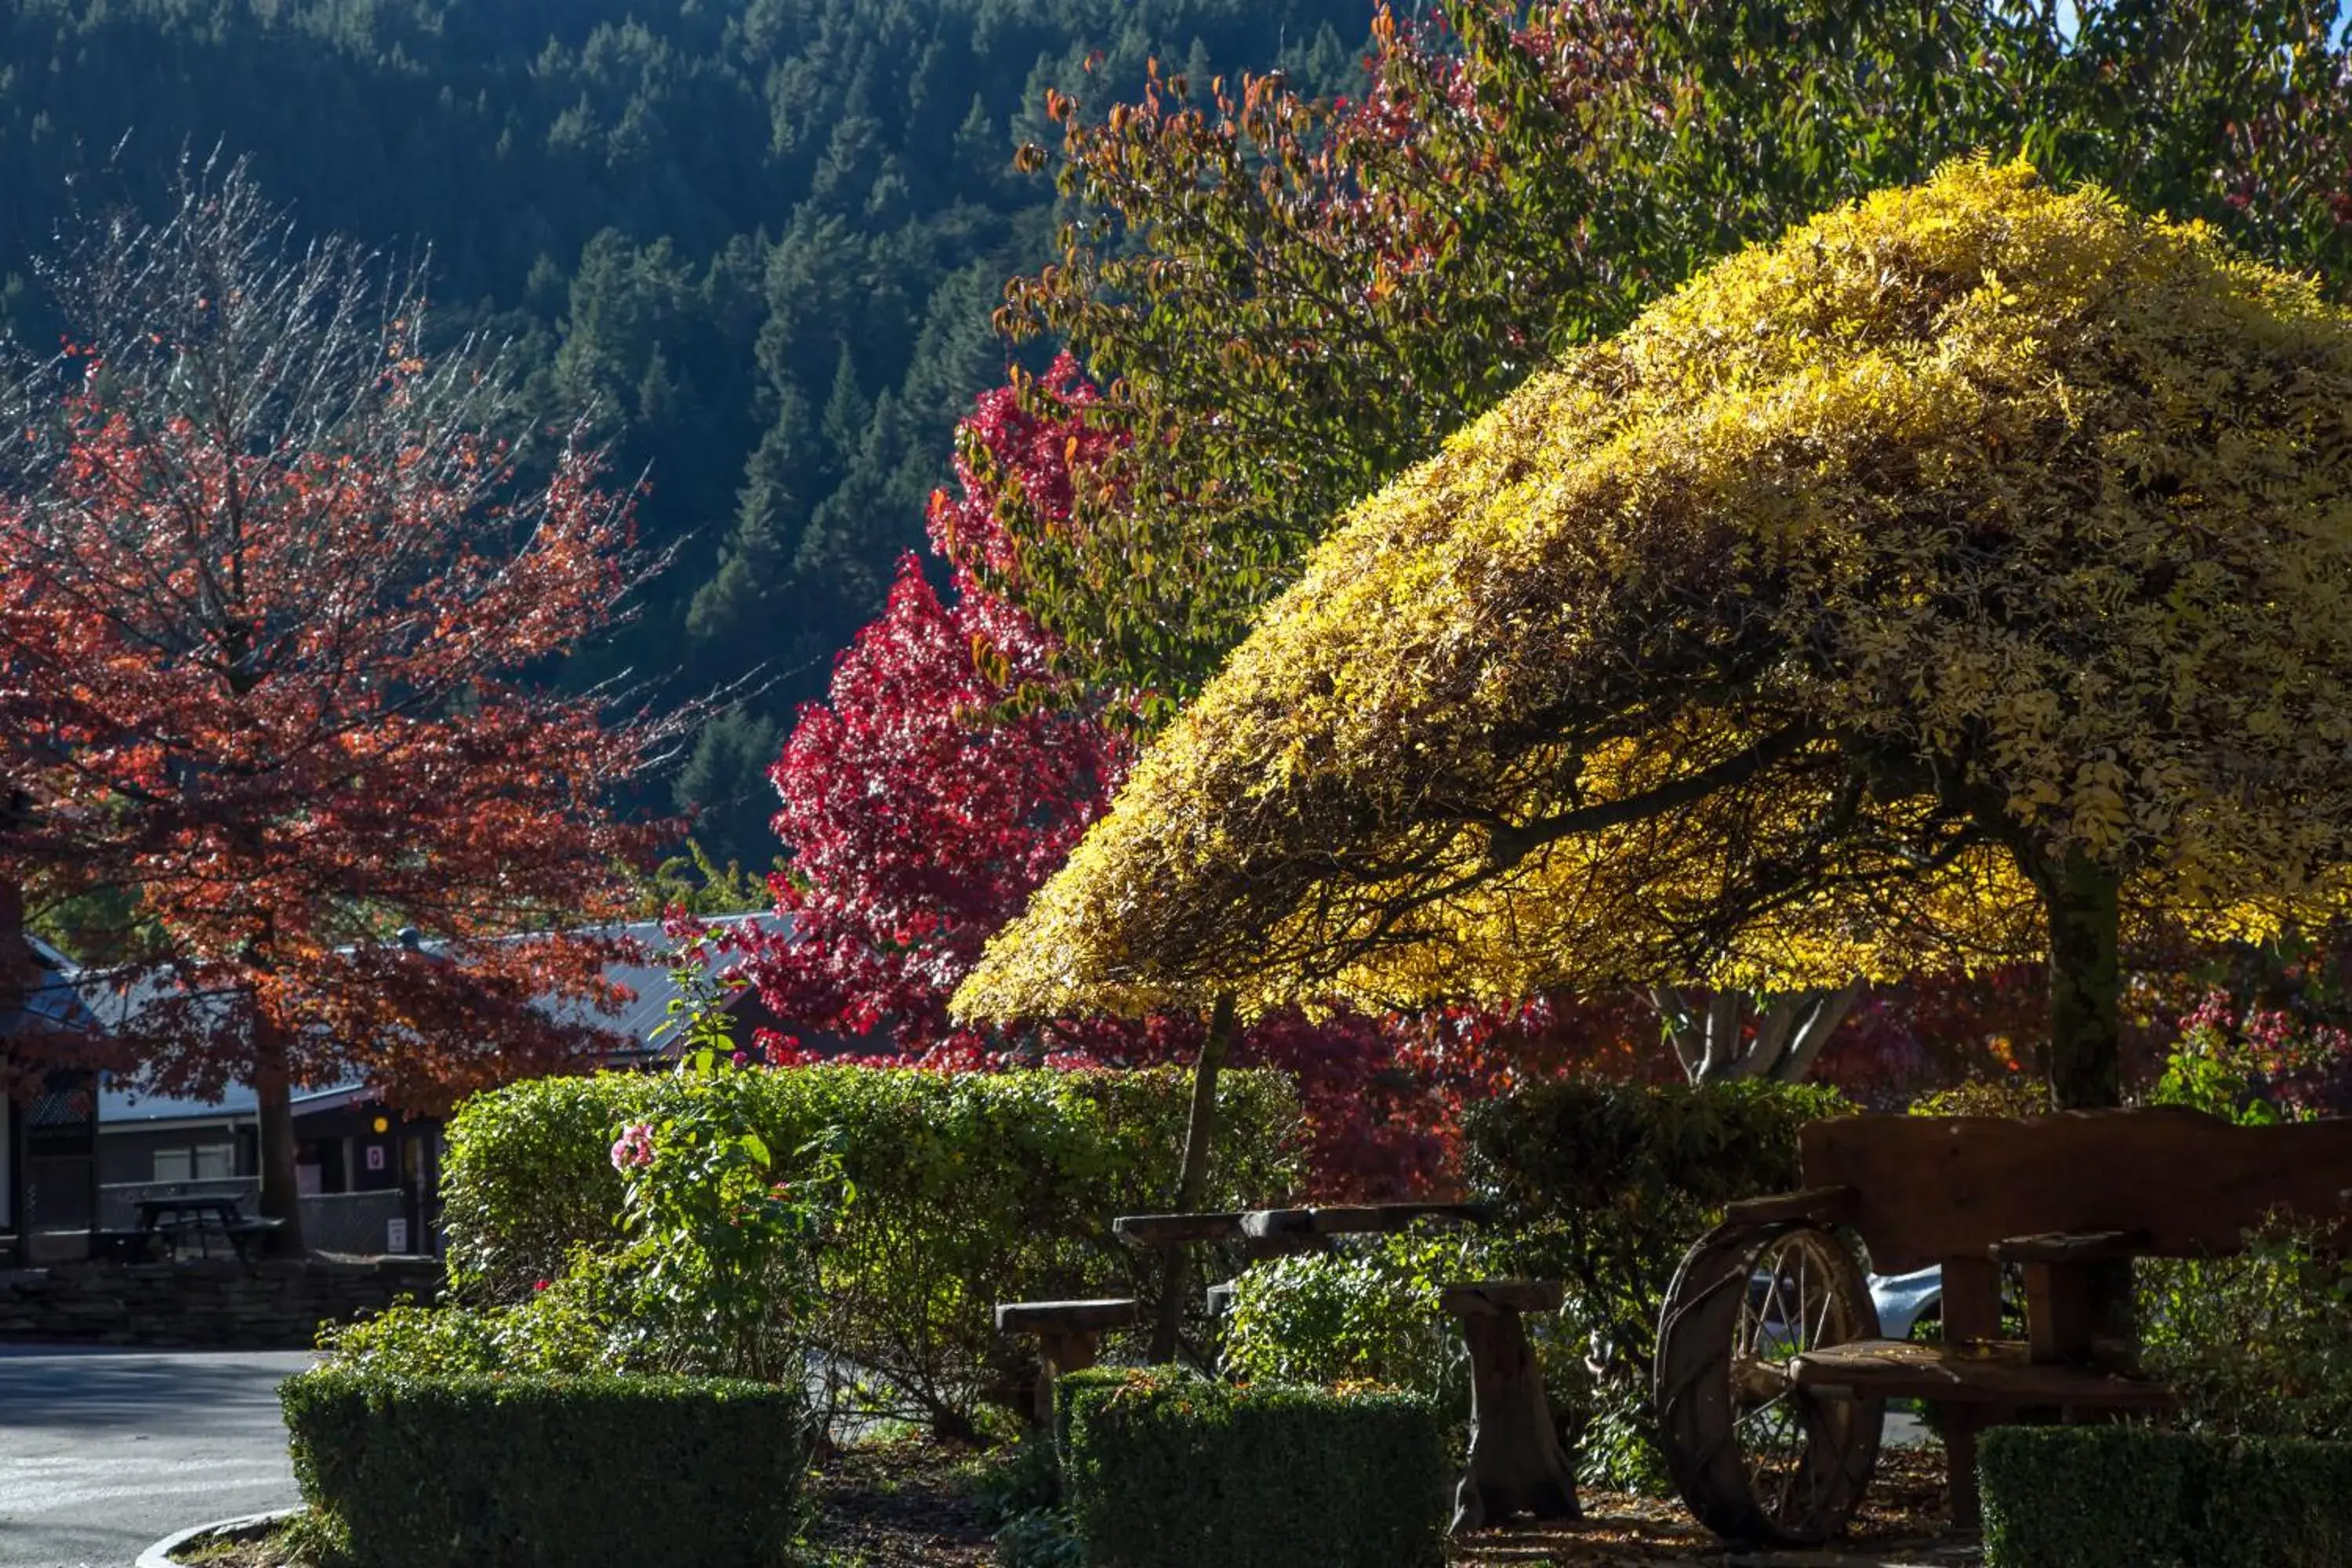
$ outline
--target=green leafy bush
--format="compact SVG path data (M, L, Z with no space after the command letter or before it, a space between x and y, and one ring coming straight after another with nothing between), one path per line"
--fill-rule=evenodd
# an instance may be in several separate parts
M2210 1260L2144 1260L2136 1267L2144 1363L2179 1391L2183 1425L2211 1435L2352 1440L2352 1269L2327 1247L2317 1226L2278 1219L2250 1235L2242 1256Z
M2352 1492L2352 1444L2285 1439L2239 1439L2122 1426L2006 1427L1986 1433L1979 1449L1987 1568L2336 1568L2352 1561L2352 1515L2343 1505Z
M800 1150L821 1139L856 1194L818 1250L814 1341L836 1359L877 1374L877 1401L950 1432L967 1430L986 1392L1021 1383L1020 1353L993 1330L995 1301L1129 1293L1150 1300L1158 1284L1157 1258L1118 1244L1108 1227L1115 1215L1165 1206L1189 1107L1190 1077L1180 1070L978 1075L827 1066L728 1074L730 1120L771 1151ZM611 1148L627 1126L658 1127L688 1109L688 1079L608 1075L528 1082L468 1100L451 1123L444 1196L454 1286L474 1303L514 1302L573 1264L578 1248L608 1259L621 1248L625 1184ZM1219 1138L1207 1203L1279 1202L1297 1182L1296 1091L1279 1074L1230 1071L1219 1079Z
M557 1281L529 1301L515 1306L476 1310L457 1306L422 1308L404 1303L355 1322L322 1324L317 1344L335 1363L352 1373L378 1376L457 1377L505 1374L562 1375L623 1370L609 1321L575 1281Z
M476 1303L514 1302L530 1297L537 1281L561 1276L577 1247L617 1244L625 1183L610 1160L610 1149L623 1126L644 1121L671 1085L659 1075L609 1073L591 1077L535 1079L465 1100L447 1126L441 1189L452 1290Z
M614 1321L634 1342L627 1359L663 1370L785 1382L804 1376L819 1286L821 1249L836 1233L855 1189L844 1177L828 1132L798 1150L788 1166L779 1162L759 1132L761 1078L701 1051L691 1056L651 1121L627 1125L609 1155L627 1184L622 1215L631 1239L601 1270L595 1257L575 1260L573 1276L604 1277L623 1304Z
M396 1309L373 1319L322 1331L320 1347L359 1371L433 1375L639 1372L798 1382L804 1374L818 1289L818 1254L851 1194L828 1147L810 1145L782 1164L749 1124L753 1076L698 1053L662 1100L656 1120L626 1125L607 1155L624 1179L624 1240L603 1251L579 1246L561 1273L534 1280L530 1296L514 1304Z
M1003 1523L993 1539L995 1559L1000 1568L1088 1568L1084 1544L1073 1531L1067 1518L1057 1510L1041 1510L1016 1514Z
M1063 1378L1056 1394L1068 1517L1090 1568L1421 1568L1444 1563L1451 1466L1444 1421L1428 1403L1404 1394L1233 1385L1168 1372L1097 1370Z
M1369 1249L1282 1258L1255 1263L1237 1277L1221 1350L1223 1373L1238 1381L1321 1386L1360 1381L1400 1388L1449 1408L1466 1399L1465 1374L1453 1326L1439 1311L1436 1295L1445 1281L1471 1276L1459 1242L1398 1238Z
M1052 1436L1030 1433L988 1452L980 1459L970 1493L982 1525L992 1531L998 1568L1086 1568L1084 1551L1060 1505L1062 1497L1059 1458Z
M1798 1187L1798 1131L1806 1122L1857 1109L1830 1086L1750 1081L1699 1086L1639 1084L1578 1077L1533 1087L1474 1108L1465 1119L1468 1176L1475 1194L1497 1205L1497 1224L1481 1252L1485 1272L1563 1279L1569 1300L1559 1320L1529 1326L1555 1401L1563 1404L1580 1473L1589 1483L1657 1492L1668 1486L1653 1435L1650 1372L1659 1313L1681 1258L1731 1202Z
M809 1426L806 1396L795 1386L717 1380L594 1376L575 1378L384 1376L332 1364L289 1379L280 1389L298 1483L339 1556L355 1568L572 1568L589 1563L661 1568L779 1564L798 1531Z

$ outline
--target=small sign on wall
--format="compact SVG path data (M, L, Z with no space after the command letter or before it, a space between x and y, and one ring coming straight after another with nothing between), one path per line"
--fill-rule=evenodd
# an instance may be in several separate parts
M388 1254L404 1255L409 1251L408 1223L406 1217L394 1217L386 1221L386 1250Z
M365 1165L369 1171L382 1171L386 1168L387 1157L385 1146L379 1144L371 1144L365 1150Z

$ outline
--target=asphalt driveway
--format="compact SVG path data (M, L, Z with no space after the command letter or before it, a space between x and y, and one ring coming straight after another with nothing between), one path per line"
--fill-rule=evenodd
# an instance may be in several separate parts
M308 1352L214 1352L92 1350L0 1346L0 1568L128 1568L140 1552L161 1537L190 1524L288 1506L297 1500L275 1391L278 1381L310 1363Z

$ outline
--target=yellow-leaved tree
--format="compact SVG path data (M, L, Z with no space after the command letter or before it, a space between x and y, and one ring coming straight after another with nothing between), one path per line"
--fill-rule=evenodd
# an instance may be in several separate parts
M2208 229L2137 216L2096 190L2053 191L2026 167L1975 162L1833 213L1715 266L1621 333L1540 374L1405 477L1354 509L1195 702L1148 751L1115 805L958 994L966 1015L1049 1016L1236 1000L1241 1012L1338 997L1373 1006L1511 999L1543 987L1686 982L1773 992L2046 953L2053 1004L2049 1071L2061 1105L2116 1100L2118 940L2137 924L2245 937L2339 910L2352 858L2352 320L2302 280L2236 258Z

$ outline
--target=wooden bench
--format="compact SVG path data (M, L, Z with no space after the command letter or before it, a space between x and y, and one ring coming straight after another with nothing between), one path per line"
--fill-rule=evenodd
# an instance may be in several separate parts
M1037 1337L1040 1364L1029 1416L1039 1426L1052 1422L1055 1382L1063 1374L1093 1366L1098 1361L1101 1334L1108 1330L1133 1326L1139 1319L1139 1303L1131 1299L999 1303L995 1309L995 1324L1001 1332L1030 1332Z
M1667 1388L1688 1391L1667 1363L1670 1338L1708 1320L1698 1296L1719 1281L1756 1286L1701 1258L1737 1259L1744 1238L1834 1227L1859 1237L1879 1273L1942 1268L1940 1344L1880 1339L1864 1297L1864 1332L1789 1343L1789 1355L1732 1355L1730 1405L1759 1408L1790 1391L1809 1401L1851 1401L1870 1408L1868 1448L1876 1451L1876 1401L1910 1396L1940 1407L1955 1522L1975 1521L1977 1433L2029 1409L2055 1410L2064 1421L2170 1409L2171 1392L2137 1372L2129 1342L2095 1320L2100 1276L2139 1258L2221 1258L2242 1250L2243 1236L2277 1210L2335 1226L2337 1241L2352 1240L2352 1121L2242 1128L2192 1111L2168 1109L2063 1113L2024 1121L1870 1115L1814 1121L1801 1131L1801 1192L1731 1205L1725 1225L1694 1249L1662 1321L1659 1373L1663 1413ZM1714 1527L1760 1511L1731 1499L1685 1454L1677 1472L1697 1513ZM2026 1338L2003 1338L2000 1315L2004 1266L2021 1271ZM1817 1520L1801 1529L1737 1531L1797 1538L1819 1535ZM1701 1347L1675 1345L1683 1372Z
M1575 1491L1574 1472L1560 1444L1522 1317L1528 1311L1558 1311L1564 1298L1564 1286L1558 1280L1492 1279L1451 1285L1440 1290L1440 1309L1462 1321L1473 1374L1471 1428L1466 1467L1457 1486L1451 1531L1461 1531L1524 1513L1540 1519L1572 1520L1581 1517Z

